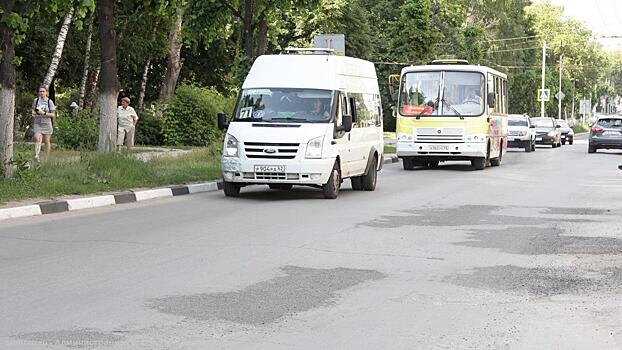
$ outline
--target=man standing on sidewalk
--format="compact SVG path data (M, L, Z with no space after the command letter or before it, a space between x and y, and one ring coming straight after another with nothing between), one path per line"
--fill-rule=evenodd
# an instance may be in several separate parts
M131 100L127 97L123 97L121 101L121 106L119 106L117 111L118 119L117 151L120 152L124 142L130 152L134 144L135 127L138 120L138 117L133 107L129 106Z

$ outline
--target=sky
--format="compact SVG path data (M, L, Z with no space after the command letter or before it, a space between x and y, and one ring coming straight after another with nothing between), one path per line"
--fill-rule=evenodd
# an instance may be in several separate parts
M622 0L551 0L552 3L564 6L565 10L565 15L585 22L587 26L598 36L618 36L622 37ZM603 45L604 49L608 51L622 49L622 39L599 38L600 41Z

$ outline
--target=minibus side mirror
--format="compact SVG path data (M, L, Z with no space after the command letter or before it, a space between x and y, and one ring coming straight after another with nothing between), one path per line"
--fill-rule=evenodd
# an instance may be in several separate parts
M488 104L489 108L495 108L495 93L493 92L489 93L488 92L487 101L488 99Z
M530 128L534 129L537 127L534 125L530 125Z
M229 123L227 121L226 114L223 112L219 112L217 115L218 126L219 130L223 131L227 129L229 127Z
M352 129L353 122L352 117L351 115L343 115L342 118L342 126L338 129L339 131L350 132Z

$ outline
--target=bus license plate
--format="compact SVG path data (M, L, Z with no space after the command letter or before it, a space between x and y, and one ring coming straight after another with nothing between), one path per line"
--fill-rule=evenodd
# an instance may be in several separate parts
M429 148L430 150L435 151L449 151L449 149L450 149L448 145L430 145Z
M279 173L285 173L286 166L282 165L255 165L254 168L255 172L260 172Z

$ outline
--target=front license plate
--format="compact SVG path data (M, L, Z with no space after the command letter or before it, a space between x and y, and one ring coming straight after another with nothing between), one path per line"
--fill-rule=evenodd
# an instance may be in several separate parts
M518 139L514 139L514 142L519 142L522 140Z
M429 148L430 150L435 151L449 151L449 146L447 145L430 145Z
M543 138L540 137L536 138L536 141L542 141L542 139Z
M285 173L286 167L283 165L255 165L254 168L255 172L261 172L280 173Z

